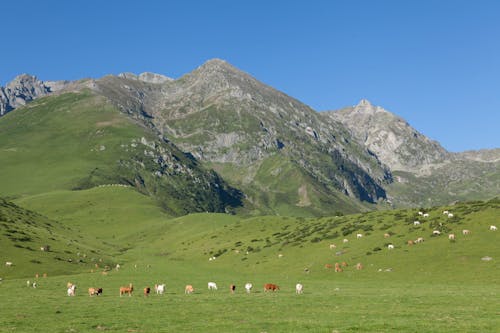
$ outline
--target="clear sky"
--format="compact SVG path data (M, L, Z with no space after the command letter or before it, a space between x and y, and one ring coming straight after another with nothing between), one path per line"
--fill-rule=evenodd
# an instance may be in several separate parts
M198 0L161 1L95 0L26 0L3 2L0 7L2 28L0 55L0 85L4 85L20 73L32 74L43 80L77 79L87 77L97 78L107 74L152 71L176 78L192 70L210 58L221 58L262 81L302 101L318 111L335 109L356 104L362 97L402 117L423 134L439 142L450 152L484 148L500 148L500 0L303 0Z

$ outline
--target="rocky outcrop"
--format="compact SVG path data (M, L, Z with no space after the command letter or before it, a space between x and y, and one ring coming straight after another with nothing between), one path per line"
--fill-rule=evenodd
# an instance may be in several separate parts
M31 101L39 97L47 95L51 93L62 89L65 85L67 81L52 81L44 82L39 80L34 76L26 74L23 74L18 76L4 87L0 87L0 116L2 116L16 108L22 106Z
M355 138L375 155L393 171L407 171L417 173L426 173L430 165L444 162L452 158L452 154L448 152L437 142L431 140L417 131L401 118L391 113L379 106L374 106L364 98L357 105L339 110L321 113L325 118L340 122L349 129Z

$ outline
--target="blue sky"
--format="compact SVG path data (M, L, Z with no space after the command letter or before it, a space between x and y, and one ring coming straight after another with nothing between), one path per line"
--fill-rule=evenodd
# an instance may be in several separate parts
M258 0L164 1L89 0L85 1L27 0L21 2L9 1L1 5L2 47L0 54L0 86L22 73L30 73L44 80L77 79L87 77L97 78L107 74L152 71L176 78L192 70L210 58L222 58L266 83L298 99L319 111L335 109L355 104L363 97L401 116L420 132L438 141L450 151L500 147L500 1L490 0L471 1L451 0L398 0L262 1Z

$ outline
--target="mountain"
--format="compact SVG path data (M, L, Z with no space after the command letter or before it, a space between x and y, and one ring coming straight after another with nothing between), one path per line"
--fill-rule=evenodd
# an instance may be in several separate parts
M247 198L258 206L269 208L275 202L287 206L287 210L308 210L318 213L337 210L353 212L363 208L358 202L374 203L385 198L384 184L391 180L389 171L362 146L358 144L340 123L324 123L318 113L295 99L280 92L221 60L214 59L178 79L160 84L149 84L125 77L108 76L95 81L95 90L108 98L123 111L157 129L179 147L214 168L233 184L247 194ZM278 213L272 209L264 211Z
M79 92L68 92L40 98L0 118L0 162L3 169L0 173L1 195L13 198L36 195L62 190L81 190L106 185L131 186L141 193L154 197L167 212L176 215L199 211L224 212L241 205L241 194L230 186L214 171L206 169L190 155L183 152L153 129L145 127L126 116L107 100L87 89Z
M443 204L458 200L487 199L498 194L500 184L498 150L455 154L447 151L439 144L417 131L401 118L365 100L354 106L335 111L318 112L297 100L267 85L219 58L208 61L193 71L177 79L154 73L108 75L101 78L75 81L44 82L27 75L20 76L1 90L4 111L19 106L20 116L8 115L0 118L4 139L0 160L7 165L19 163L19 171L24 169L20 160L12 164L13 151L25 151L11 142L29 142L28 133L53 134L55 142L40 138L38 143L55 146L61 145L55 135L66 126L76 132L81 120L91 137L102 130L96 125L107 121L90 122L86 117L97 117L90 110L111 109L135 134L121 139L122 132L104 130L110 140L115 134L124 147L113 150L113 158L99 172L83 171L75 184L76 175L63 188L87 188L115 181L134 186L140 191L155 197L174 214L205 210L220 211L237 207L238 211L253 214L311 215L331 215L339 212L348 213L386 207L388 202L395 206L423 206ZM63 164L58 156L39 154L32 159L27 154L25 160L41 158L56 165ZM95 156L76 154L65 158L87 165ZM132 144L144 148L143 155L151 157L153 164L145 163L138 149L132 157L129 150ZM66 109L82 117L72 118L59 111ZM7 176L15 177L16 169L2 172ZM197 184L212 184L199 193ZM6 191L7 195L24 195L18 191ZM51 119L51 123L36 120L42 116ZM166 172L168 165L181 172ZM191 204L179 209L188 197ZM66 179L68 170L64 170L60 179ZM151 175L164 179L159 184ZM86 147L98 151L101 145Z
M320 113L328 120L341 122L353 135L359 143L363 145L377 156L381 162L388 166L394 176L394 181L386 187L390 200L398 206L408 206L417 205L424 206L444 204L459 200L481 200L493 197L500 193L500 149L452 153L445 150L438 142L431 140L416 130L401 118L379 106L375 106L363 98L357 105L339 110Z
M21 74L15 78L4 87L0 87L0 116L2 116L16 108L25 104L39 97L45 96L51 93L61 90L68 82L66 81L46 81L44 82L39 80L34 76L26 74Z
M393 171L401 171L420 172L428 166L445 161L450 158L450 154L437 142L431 140L411 127L408 123L401 118L387 111L381 107L372 105L368 100L364 99L357 105L336 111L321 113L325 116L340 122L347 127L358 141L365 146L372 152L386 165Z

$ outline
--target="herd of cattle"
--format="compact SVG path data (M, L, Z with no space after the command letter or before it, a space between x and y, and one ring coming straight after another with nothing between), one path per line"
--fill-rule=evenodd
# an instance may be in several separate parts
M131 283L127 286L123 286L119 288L119 295L120 297L124 295L132 296L134 289L133 284ZM103 288L88 287L88 293L90 297L102 295L103 291ZM274 292L280 290L279 286L275 284L268 283L264 285L264 292ZM67 296L76 296L76 284L69 282L67 284ZM162 296L166 289L166 284L155 284L154 289L155 293ZM296 294L303 294L303 286L300 282L295 285ZM192 285L185 285L185 294L192 294L195 290ZM208 282L208 290L218 290L216 282ZM244 287L247 293L251 293L253 287L252 283L246 283ZM151 287L144 287L143 290L143 295L147 297L151 291ZM237 285L231 284L229 288L231 293L234 294Z

